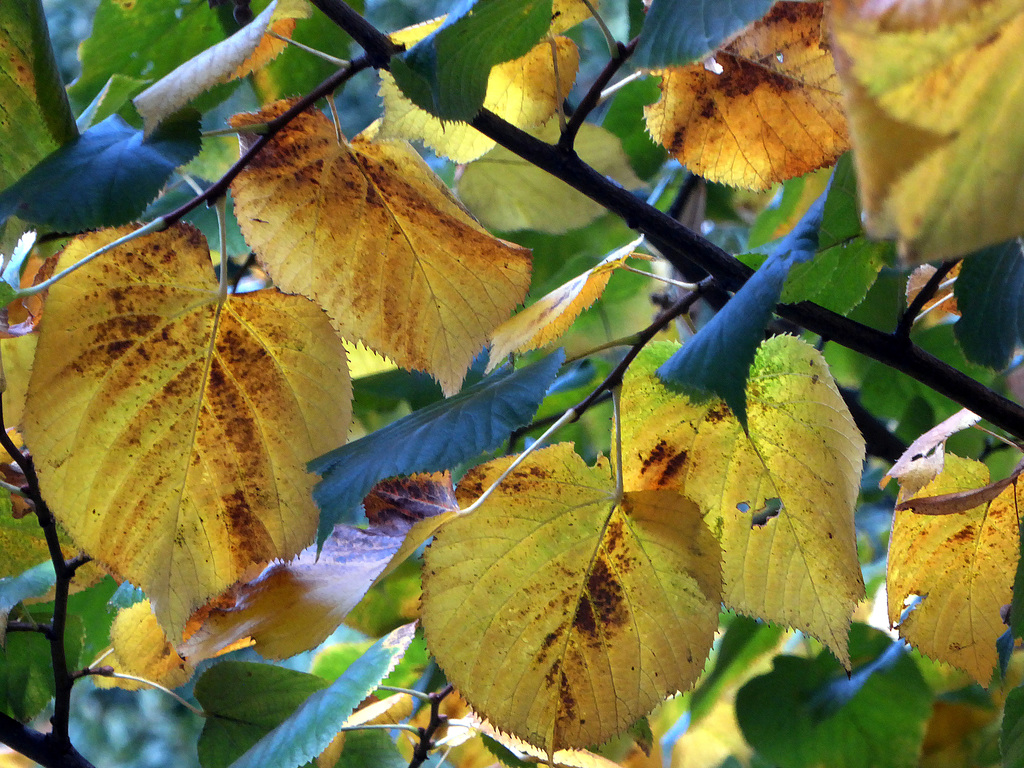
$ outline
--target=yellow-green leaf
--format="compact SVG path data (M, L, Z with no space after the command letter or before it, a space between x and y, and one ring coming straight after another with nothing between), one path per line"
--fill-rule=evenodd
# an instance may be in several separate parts
M549 751L599 743L627 728L671 693L688 688L700 674L717 624L720 596L719 548L693 503L670 491L629 492L617 503L607 462L589 468L568 444L559 444L528 457L475 513L456 518L443 527L426 553L422 618L428 645L447 675L474 708L496 727ZM513 458L505 457L470 470L459 485L459 502L472 500L507 468Z
M1019 128L1024 119L1024 70L1018 65L1024 38L1024 9L1018 0L964 0L954 3L889 2L881 4L868 0L837 0L832 6L834 46L843 54L838 57L854 147L860 196L869 232L877 237L898 237L903 256L913 262L960 256L1024 233L1024 198L1019 193L1019 181L1024 172L1024 135Z
M194 664L177 653L152 612L150 600L143 600L119 611L112 624L110 634L113 654L104 658L103 665L112 666L115 672L141 678L173 689L182 685L190 679L194 671ZM130 690L145 689L151 687L139 681L110 677L96 676L93 682L100 688L118 687Z
M466 207L487 226L497 230L513 230L530 229L557 234L585 226L607 212L603 207L570 186L503 147L496 147L466 166L457 180L456 190ZM574 148L579 157L600 173L613 179L627 189L639 189L645 185L635 174L623 149L620 139L605 128L584 122L576 138ZM552 120L535 134L548 143L556 142L560 133L558 121Z
M175 638L194 609L250 572L254 565L294 555L312 540L318 516L310 495L314 478L305 472L305 463L345 440L350 417L350 386L342 345L321 311L306 299L269 290L220 298L206 243L198 230L179 226L130 242L89 263L50 289L25 411L25 433L39 472L44 497L76 544L118 576L145 590L163 627ZM66 247L59 266L66 267L130 231L124 228L83 235Z
M997 661L996 641L1006 629L999 612L1012 601L1012 586L1019 556L1019 508L1024 502L1024 492L1012 484L990 502L962 513L943 515L918 514L908 509L895 511L888 559L887 592L890 623L899 625L900 635L928 656L967 671L984 686L989 683ZM987 485L989 470L982 463L947 453L943 472L916 494L925 497L951 493ZM924 598L901 622L904 604L910 595Z
M558 35L551 43L545 39L524 56L495 66L491 71L483 106L517 127L525 129L538 128L548 120L572 90L579 63L579 52L574 42ZM422 141L436 152L458 163L464 163L477 159L495 146L495 142L467 124L456 121L443 121L414 105L401 91L390 73L381 70L380 92L384 106L384 114L380 129L380 137ZM432 32L431 24L418 26L391 36L397 41L410 44Z
M339 333L353 341L360 341L406 368L425 370L437 379L446 393L457 391L468 367L490 333L523 298L529 286L530 258L527 250L495 238L470 217L411 147L403 142L372 143L361 138L340 144L331 121L319 111L308 111L290 122L232 184L240 226L246 238L280 289L310 297L323 306ZM268 121L287 110L289 102L278 102L257 113L234 116L231 123L236 126Z
M626 489L673 488L698 503L709 526L722 543L725 604L743 613L793 627L817 637L848 667L847 635L852 611L864 592L856 548L854 514L864 453L863 442L820 354L795 337L779 336L762 343L752 366L747 386L748 435L725 404L717 399L697 403L666 388L654 371L679 347L666 342L646 348L628 370L622 392L624 479ZM776 516L768 502L779 499L783 507Z
M683 164L709 180L763 191L775 183L834 163L848 147L846 124L842 111L839 81L824 33L823 4L803 2L778 2L767 15L702 62L653 72L662 76L662 99L644 110L649 132Z

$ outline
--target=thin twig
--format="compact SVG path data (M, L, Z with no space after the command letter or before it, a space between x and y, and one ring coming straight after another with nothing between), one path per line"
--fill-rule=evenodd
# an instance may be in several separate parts
M557 145L561 151L566 152L573 149L575 139L583 123L596 106L600 103L602 91L634 51L637 43L638 37L627 44L616 43L615 53L602 71L597 77L573 114L561 135Z
M430 695L430 718L426 727L420 729L419 740L415 747L408 768L419 768L427 759L433 746L433 738L436 732L447 722L447 718L440 713L440 706L444 698L454 690L452 685L448 684L438 692Z

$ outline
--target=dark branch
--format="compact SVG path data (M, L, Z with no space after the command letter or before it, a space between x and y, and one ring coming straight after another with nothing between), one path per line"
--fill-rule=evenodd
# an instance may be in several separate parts
M0 741L11 748L46 768L93 768L95 767L69 744L62 746L56 743L52 734L43 734L20 723L4 713L0 713Z
M390 57L404 49L394 44L388 37L382 34L362 16L341 0L312 0L313 4L338 26L349 34L365 51L369 64L375 68L388 68Z
M639 38L633 40L627 45L618 42L617 52L594 81L570 119L558 142L558 147L564 151L569 151L573 149L575 139L582 125L587 117L599 103L602 92L615 74L632 54Z
M429 695L430 707L430 718L426 727L419 729L419 741L415 747L408 768L419 768L427 759L433 746L433 739L438 729L447 722L447 717L440 713L440 705L444 698L454 690L452 685L448 684L444 688L437 692Z

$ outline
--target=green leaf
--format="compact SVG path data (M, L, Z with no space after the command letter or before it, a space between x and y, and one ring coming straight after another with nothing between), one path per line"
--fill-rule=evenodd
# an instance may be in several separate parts
M695 396L717 396L724 400L745 427L746 423L746 383L751 363L764 336L764 330L774 311L791 266L795 263L810 260L816 251L827 192L816 201L788 235L779 242L772 255L755 273L720 312L675 354L658 369L658 375L667 384Z
M110 78L93 100L78 117L77 124L80 131L84 131L91 127L100 123L108 117L117 113L150 83L151 79L129 77L116 72Z
M629 83L621 88L615 95L601 124L606 129L618 136L633 168L642 179L649 179L660 170L667 156L665 148L653 141L645 126L643 110L645 106L655 103L660 96L661 91L656 77L646 77Z
M211 9L206 2L168 2L164 0L134 0L130 2L115 0L102 0L93 19L92 34L83 41L79 51L82 68L80 76L67 91L79 112L96 97L112 75L117 74L130 78L158 80L185 61L227 37L237 29L231 17L230 6L225 6L220 13ZM231 90L224 89L220 97L224 97Z
M853 624L850 636L851 654L856 665L850 678L828 651L812 659L789 656L775 657L773 671L749 681L738 693L736 701L737 717L745 738L764 757L782 768L801 768L826 764L832 768L910 768L917 765L926 725L932 709L932 692L903 646L894 644L885 634L861 624Z
M339 726L368 694L376 688L397 662L408 646L414 635L413 625L405 625L377 642L339 678L327 688L313 693L290 715L232 764L232 768L292 768L303 764L319 755L337 735Z
M410 761L399 752L394 740L387 733L380 731L356 730L346 734L343 750L334 768L407 768Z
M1024 252L1018 238L977 252L964 260L953 289L961 316L954 326L956 339L968 361L998 370L1005 369L1009 364L1016 346L1024 336Z
M0 648L5 644L7 622L10 611L19 603L28 598L41 596L54 585L56 578L52 562L46 561L16 576L0 578Z
M417 106L442 119L469 122L477 115L483 104L490 70L496 65L524 55L538 42L551 25L552 0L462 0L450 11L444 24L404 54L391 60L391 71L404 94Z
M0 189L8 187L48 154L77 135L74 119L56 67L40 0L0 3L0 86Z
M47 157L15 184L0 195L0 217L5 218L13 215L30 222L65 231L76 231L124 224L136 218L157 194L175 168L189 161L200 149L199 124L197 119L167 120L147 138L117 115L112 115Z
M338 522L356 522L361 500L375 483L387 477L411 473L440 471L494 449L516 428L528 422L535 412L564 358L564 353L560 350L535 364L510 373L500 371L454 396L424 408L358 440L349 443L310 462L308 469L324 476L314 489L314 497L321 510L318 539L322 544Z
M647 14L633 61L636 66L646 68L688 64L705 56L749 24L761 18L769 11L775 0L654 0Z
M194 693L207 715L198 746L200 762L203 768L225 768L285 720L310 696L328 686L328 682L317 676L267 664L227 661L209 668L196 683Z
M797 303L801 301L812 301L840 314L846 314L863 300L882 267L891 262L894 256L894 243L887 241L876 241L862 235L851 240L818 250L812 261L794 265L785 284L780 299L784 303Z
M1024 768L1024 688L1018 687L1009 692L1005 702L1000 740L1000 745L1004 768Z
M717 701L720 692L727 682L747 669L756 658L774 648L783 632L782 627L735 614L719 642L713 668L701 681L691 697L690 710L693 723L705 715Z

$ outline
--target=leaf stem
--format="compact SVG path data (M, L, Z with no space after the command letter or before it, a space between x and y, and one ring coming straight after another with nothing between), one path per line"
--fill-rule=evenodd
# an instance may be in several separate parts
M582 0L598 25L607 43L611 56L616 56L618 52L618 44L604 20L596 8L590 0Z
M167 694L173 698L186 708L195 714L201 717L207 717L207 714L201 709L192 704L172 690L161 684L141 677L125 673L115 672L112 668L96 669L90 668L89 673L94 675L132 681L150 686Z
M460 510L459 514L467 515L477 510L497 488L504 479L523 463L527 457L542 446L550 436L564 425L577 420L579 416L574 409L569 409L550 426L537 440L521 453L516 458L502 474L467 508Z
M645 276L664 283L678 287L684 290L691 291L696 290L698 284L681 281L636 268L624 264L619 268L621 269Z
M431 694L414 689L392 686L380 685L377 690L381 690L404 694L420 699L424 701L429 701Z
M38 294L46 290L56 283L93 260L115 248L127 243L135 239L166 228L167 222L165 217L159 217L124 236L102 247L80 260L76 263L36 285L26 288L19 289L16 293L16 298L22 298Z
M324 52L309 46L303 44L290 38L284 36L272 31L268 31L269 36L273 37L290 45L302 50L339 67L344 67L349 65L349 61L332 56Z

